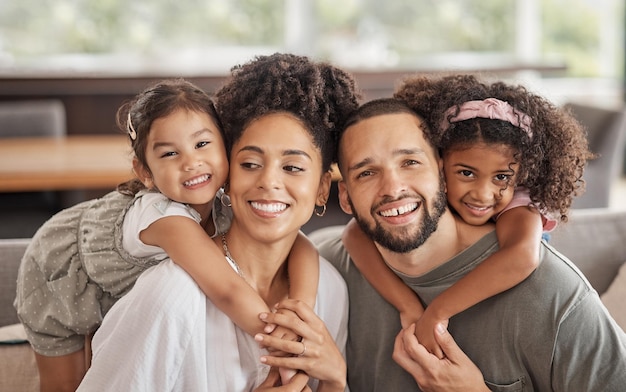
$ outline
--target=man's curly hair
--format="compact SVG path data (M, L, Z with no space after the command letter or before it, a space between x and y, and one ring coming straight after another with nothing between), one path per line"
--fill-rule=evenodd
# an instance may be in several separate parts
M267 114L283 112L291 114L300 120L312 137L315 145L322 153L323 170L327 171L335 158L335 152L338 129L342 126L348 115L358 107L359 96L354 78L346 72L327 63L313 61L307 57L290 54L275 53L269 56L259 56L247 63L232 68L230 77L216 93L217 108L226 138L227 150L229 154L233 144L240 138L244 129L253 121Z
M560 214L560 220L565 221L574 196L584 192L583 170L588 159L594 158L589 150L586 132L572 114L541 97L530 92L522 85L509 85L502 82L485 83L473 75L447 75L441 76L425 75L406 78L393 96L405 102L425 120L430 129L425 131L430 140L440 151L445 160L445 152L466 148L480 141L490 144L506 144L517 152L515 157L519 165L516 184L528 188L532 202L541 210ZM496 98L509 104L518 111L526 114L531 118L532 138L520 128L502 120L477 118L451 123L447 121L458 113L460 105L468 101L488 99ZM456 107L449 118L444 118L446 110Z

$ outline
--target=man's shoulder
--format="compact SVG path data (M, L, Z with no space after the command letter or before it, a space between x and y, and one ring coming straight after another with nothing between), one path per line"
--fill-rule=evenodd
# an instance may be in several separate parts
M335 268L340 269L340 265L341 265L348 261L349 257L347 252L345 249L341 240L341 236L343 231L343 226L330 226L316 231L308 235L308 238L314 243L318 250L321 257L322 257L331 263Z

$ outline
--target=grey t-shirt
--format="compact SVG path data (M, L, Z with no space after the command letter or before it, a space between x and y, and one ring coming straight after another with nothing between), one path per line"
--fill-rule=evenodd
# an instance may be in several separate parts
M514 288L482 302L450 319L449 330L458 344L482 371L488 386L496 391L622 391L626 385L626 334L610 317L595 291L576 267L553 248L543 242L541 249L541 264L531 276ZM348 383L352 391L420 391L413 378L392 360L394 339L401 328L398 312L378 294L360 273L350 259L339 238L324 241L319 246L320 254L335 265L347 282L350 299L349 334L347 347ZM427 303L498 249L495 232L491 232L475 244L439 267L419 277L399 276Z

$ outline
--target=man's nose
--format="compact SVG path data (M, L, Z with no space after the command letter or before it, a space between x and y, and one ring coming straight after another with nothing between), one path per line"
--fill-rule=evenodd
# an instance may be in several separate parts
M380 190L381 196L390 196L394 197L403 193L407 190L406 182L404 180L403 176L394 170L386 170L381 173L381 183Z

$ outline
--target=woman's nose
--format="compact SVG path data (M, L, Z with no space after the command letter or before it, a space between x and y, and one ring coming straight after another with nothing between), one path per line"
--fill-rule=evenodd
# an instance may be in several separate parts
M280 180L280 172L278 169L267 166L264 166L261 170L258 180L257 184L259 188L266 189L274 189L279 188Z

